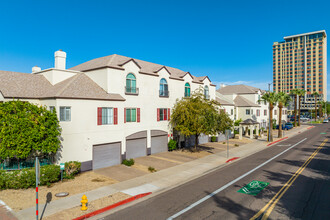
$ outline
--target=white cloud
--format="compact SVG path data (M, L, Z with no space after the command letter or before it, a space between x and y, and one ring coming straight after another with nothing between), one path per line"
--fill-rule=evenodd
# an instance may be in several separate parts
M237 85L242 84L251 86L265 90L268 90L268 83L270 82L264 82L248 81L234 81L232 82L228 81L225 81L221 82L211 82L214 84L219 88L221 84L230 85ZM272 87L271 88L272 90Z

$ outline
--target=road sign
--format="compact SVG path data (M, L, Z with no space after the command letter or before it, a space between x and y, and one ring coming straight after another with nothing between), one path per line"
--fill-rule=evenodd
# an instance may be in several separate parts
M231 133L231 130L230 129L226 129L225 131L225 135L228 140Z
M65 168L65 164L64 163L60 163L60 170L64 170Z
M248 184L239 190L237 192L255 196L256 195L266 187L270 184L269 183L260 181L253 180Z

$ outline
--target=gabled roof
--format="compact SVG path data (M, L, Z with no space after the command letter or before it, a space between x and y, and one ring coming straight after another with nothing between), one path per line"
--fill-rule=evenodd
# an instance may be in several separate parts
M176 68L171 67L153 63L137 59L119 55L115 54L103 57L94 59L81 64L74 67L70 68L71 70L75 70L83 72L107 67L112 68L124 70L122 66L128 62L133 60L140 68L140 72L146 74L158 76L157 72L164 68L171 74L170 78L174 79L183 80L182 78L186 75L187 72ZM192 76L195 83L203 84L203 80L207 77L209 79L207 76L199 77Z
M234 100L235 106L240 107L260 107L259 105L254 103L243 97L238 95Z
M106 100L123 101L125 100L121 95L117 94L110 94L97 85L96 83L83 73L78 73L74 76L59 83L52 85L43 75L39 74L31 74L15 72L5 71L0 71L0 91L5 98L32 99L62 98L73 99L83 99Z
M234 106L234 104L229 102L229 101L224 100L217 97L216 96L216 101L220 103L220 105L230 106Z
M261 91L263 91L258 88L246 85L240 84L242 85L228 85L217 90L217 92L218 92L222 94L254 94L258 93L259 89Z

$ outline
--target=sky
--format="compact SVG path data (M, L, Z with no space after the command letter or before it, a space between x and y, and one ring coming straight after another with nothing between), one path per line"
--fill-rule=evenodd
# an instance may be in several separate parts
M152 0L114 1L110 0L78 1L69 0L17 1L10 1L0 1L0 70L30 73L33 66L38 66L43 69L52 68L54 64L54 52L61 49L67 53L67 67L69 68L92 59L113 54L118 54L176 68L187 71L196 76L208 75L212 82L218 86L222 83L230 85L235 84L246 84L267 90L268 83L272 82L272 48L273 42L282 41L284 36L292 35L321 30L330 30L330 1L299 1L293 0L281 1L265 0L261 1L195 0ZM330 92L327 99L330 100Z

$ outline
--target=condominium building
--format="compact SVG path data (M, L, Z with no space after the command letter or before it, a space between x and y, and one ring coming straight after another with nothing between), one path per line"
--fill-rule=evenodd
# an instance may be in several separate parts
M313 109L315 101L312 94L316 92L320 94L316 101L327 101L327 37L326 32L323 30L309 33L295 35L284 37L284 41L280 42L274 42L273 47L273 88L274 92L281 92L290 93L291 90L296 89L304 89L306 92L306 96L302 98L301 109L307 111L305 110Z
M190 96L194 90L202 88L206 99L215 99L216 87L207 76L199 77L194 76L188 72L175 68L115 54L91 60L69 69L66 68L66 53L58 50L55 54L55 67L42 70L38 67L33 67L31 74L6 71L0 71L0 102L18 99L47 107L51 110L56 110L62 130L61 139L61 150L57 153L56 163L74 160L82 162L82 170L88 170L101 168L118 164L124 159L134 158L167 151L168 140L174 135L169 121L173 107L177 99Z

